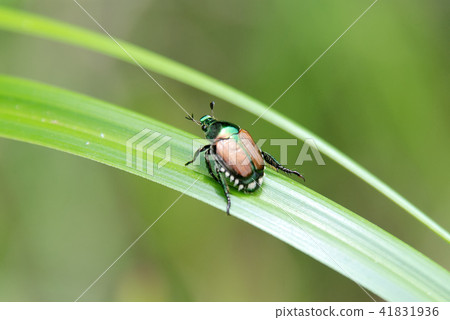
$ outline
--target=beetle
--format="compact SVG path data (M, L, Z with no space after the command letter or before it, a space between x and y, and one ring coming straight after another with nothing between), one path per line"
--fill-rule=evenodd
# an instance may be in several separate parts
M187 166L195 161L200 153L204 152L206 166L210 175L222 186L227 202L226 213L229 214L231 204L229 186L232 186L243 192L250 193L255 191L260 188L263 181L265 165L266 162L278 171L279 170L289 174L293 174L305 180L305 178L298 172L284 167L272 156L258 147L250 135L247 131L232 123L225 121L220 121L213 117L214 100L210 103L211 115L206 115L200 118L198 123L194 118L193 114L185 119L193 121L200 125L210 143L198 149L194 154L193 159L185 164Z

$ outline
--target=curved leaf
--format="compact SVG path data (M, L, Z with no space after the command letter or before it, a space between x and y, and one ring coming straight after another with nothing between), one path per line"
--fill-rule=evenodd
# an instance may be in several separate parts
M204 166L185 167L184 162L192 157L192 139L196 137L177 129L154 120L104 102L60 89L15 78L0 77L0 136L32 143L67 152L100 162L143 177L179 191L225 211L225 202L221 189L208 174ZM250 195L232 191L232 203L231 214L269 233L318 260L387 300L396 301L445 301L450 299L450 273L423 255L383 230L330 200L310 190L301 184L268 169L262 190ZM136 162L131 167L127 165L127 141L145 128L171 138L167 143L171 150L171 161L150 175L136 169ZM157 163L166 156L165 148L158 148L153 155ZM136 153L134 159L146 161L144 157Z

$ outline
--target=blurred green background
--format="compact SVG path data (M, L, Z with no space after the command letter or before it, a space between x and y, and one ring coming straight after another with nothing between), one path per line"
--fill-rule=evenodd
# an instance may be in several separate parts
M449 139L450 135L448 33L449 2L443 1L394 0L378 2L274 107L327 140L367 168L427 213L445 228L450 229ZM2 139L0 143L0 301L69 301L75 299L178 197L179 193L143 179L84 159L28 144ZM270 105L372 2L355 0L225 1L170 0L138 1L78 0L113 35L174 59L225 82ZM260 230L191 198L183 197L81 300L90 301L369 301L368 296L353 282ZM77 48L27 36L0 31L0 73L28 78L89 95L136 111L199 135L200 129L187 121L174 103L136 66ZM326 167L308 161L299 169L307 178L307 186L359 214L416 248L448 269L450 265L449 246L390 201L326 157ZM255 138L292 138L262 120L251 126L256 117L213 97L156 74L158 81L184 106L199 116L208 112L208 101L216 99L216 116L235 122L250 131ZM100 31L72 0L15 1L0 0L0 4L11 6L94 30ZM288 154L292 169L301 144ZM279 158L279 148L266 144L264 149Z

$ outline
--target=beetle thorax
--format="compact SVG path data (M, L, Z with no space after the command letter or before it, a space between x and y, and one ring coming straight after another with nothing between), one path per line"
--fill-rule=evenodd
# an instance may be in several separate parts
M218 121L214 119L209 124L204 130L206 133L206 138L211 141L214 141L218 139L227 139L231 137L233 135L238 133L239 131L239 127L231 123L222 121ZM206 126L207 121L205 120L202 125Z
M236 128L231 126L222 126L218 132L216 139L227 139L231 137L233 135L238 133L239 131L240 130Z

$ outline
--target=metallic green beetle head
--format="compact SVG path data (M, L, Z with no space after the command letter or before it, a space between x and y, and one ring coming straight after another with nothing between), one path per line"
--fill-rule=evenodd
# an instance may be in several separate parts
M202 130L206 132L211 124L212 124L217 121L213 116L209 115L204 115L206 116L201 117L199 121L200 121L201 126Z
M211 115L206 115L200 118L200 122L202 130L205 132L207 132L209 127L215 122L217 122L218 121L214 118L213 111L215 103L213 100L212 102L210 102Z

